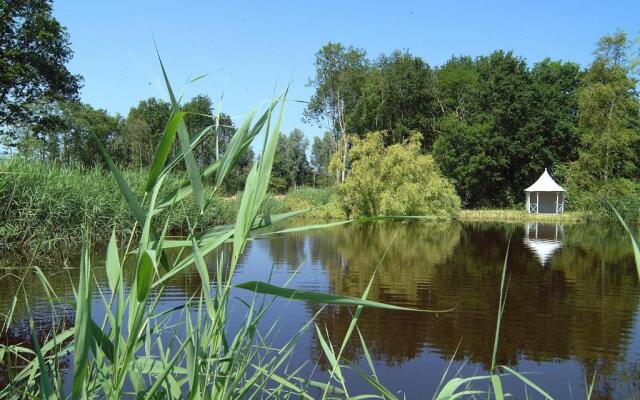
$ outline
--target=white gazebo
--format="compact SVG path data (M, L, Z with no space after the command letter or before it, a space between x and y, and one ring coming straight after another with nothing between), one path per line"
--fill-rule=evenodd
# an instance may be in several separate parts
M539 177L537 181L525 190L526 194L526 204L528 213L537 213L562 214L564 210L564 194L565 190L554 181L545 168L544 173Z

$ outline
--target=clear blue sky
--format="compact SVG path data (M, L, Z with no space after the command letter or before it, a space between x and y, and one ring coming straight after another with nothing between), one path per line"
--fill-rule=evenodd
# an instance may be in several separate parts
M640 1L412 1L227 1L113 1L57 0L54 4L55 16L68 28L75 56L70 64L70 70L85 77L81 98L96 107L123 114L140 100L152 96L167 98L154 50L153 36L157 42L175 90L180 91L190 77L207 74L206 78L189 86L185 92L187 98L199 93L206 93L216 101L224 90L223 110L237 120L252 107L266 100L291 81L290 99L308 100L312 93L305 85L314 72L314 53L327 41L337 41L365 49L370 57L404 48L433 65L440 65L453 55L483 55L497 49L512 50L532 64L547 57L578 62L584 66L590 62L595 43L601 35L623 28L634 38L640 33ZM286 133L297 126L310 137L322 133L319 127L301 122L303 104L291 102L287 108L283 129Z

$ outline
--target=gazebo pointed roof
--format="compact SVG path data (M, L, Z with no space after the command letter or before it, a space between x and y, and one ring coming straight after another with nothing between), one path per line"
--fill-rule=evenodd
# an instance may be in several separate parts
M525 192L564 192L565 190L559 185L554 181L545 168L543 174L539 177L537 181L525 190Z
M561 241L552 240L536 239L525 238L524 243L536 256L540 262L544 267L558 249L562 248L563 244Z

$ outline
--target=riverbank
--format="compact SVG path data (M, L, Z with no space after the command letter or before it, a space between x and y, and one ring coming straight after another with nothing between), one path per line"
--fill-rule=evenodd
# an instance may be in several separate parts
M584 213L575 211L562 214L529 214L524 210L502 209L484 209L482 210L461 210L458 215L457 219L461 221L481 221L504 222L538 222L561 223L576 223L584 221Z

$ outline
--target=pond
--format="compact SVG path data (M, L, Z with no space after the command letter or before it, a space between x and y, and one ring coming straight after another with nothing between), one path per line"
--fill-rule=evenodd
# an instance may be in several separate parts
M555 224L438 223L386 221L353 223L326 229L271 236L249 242L235 278L236 282L271 279L274 284L282 284L292 277L290 287L360 297L386 251L371 290L370 299L420 309L454 309L434 314L366 309L358 323L381 379L387 387L409 399L431 397L450 363L449 377L458 372L463 376L486 373L491 361L500 292L501 273L508 247L507 270L508 288L497 356L499 364L516 368L557 398L585 398L586 386L595 378L593 399L629 398L640 393L635 383L640 377L640 322L638 318L640 291L630 243L624 232L616 226L567 225ZM277 340L289 338L321 308L317 305L279 299L270 310L264 325L277 324ZM354 310L344 307L329 307L319 314L315 322L335 342L341 342ZM325 374L329 364L322 356L322 350L314 331L310 329L297 346L294 363L317 362L316 378ZM161 302L168 308L193 295L200 285L198 275L193 271L176 276ZM20 267L29 260L4 258L3 289L0 293L0 309L9 309L17 284ZM77 269L57 266L45 269L58 296L72 297L72 281L77 281ZM37 280L29 278L24 281L31 299L34 314L47 317L44 294ZM367 365L356 335L348 345L344 357L365 367ZM29 334L23 319L27 311L21 306L16 308L15 337ZM519 398L525 397L523 384L507 378L505 387ZM105 273L97 268L95 277L107 288ZM365 391L364 383L356 381L353 393ZM96 296L94 307L99 315L102 301ZM236 316L230 325L237 326L242 320ZM529 398L536 398L529 389Z

